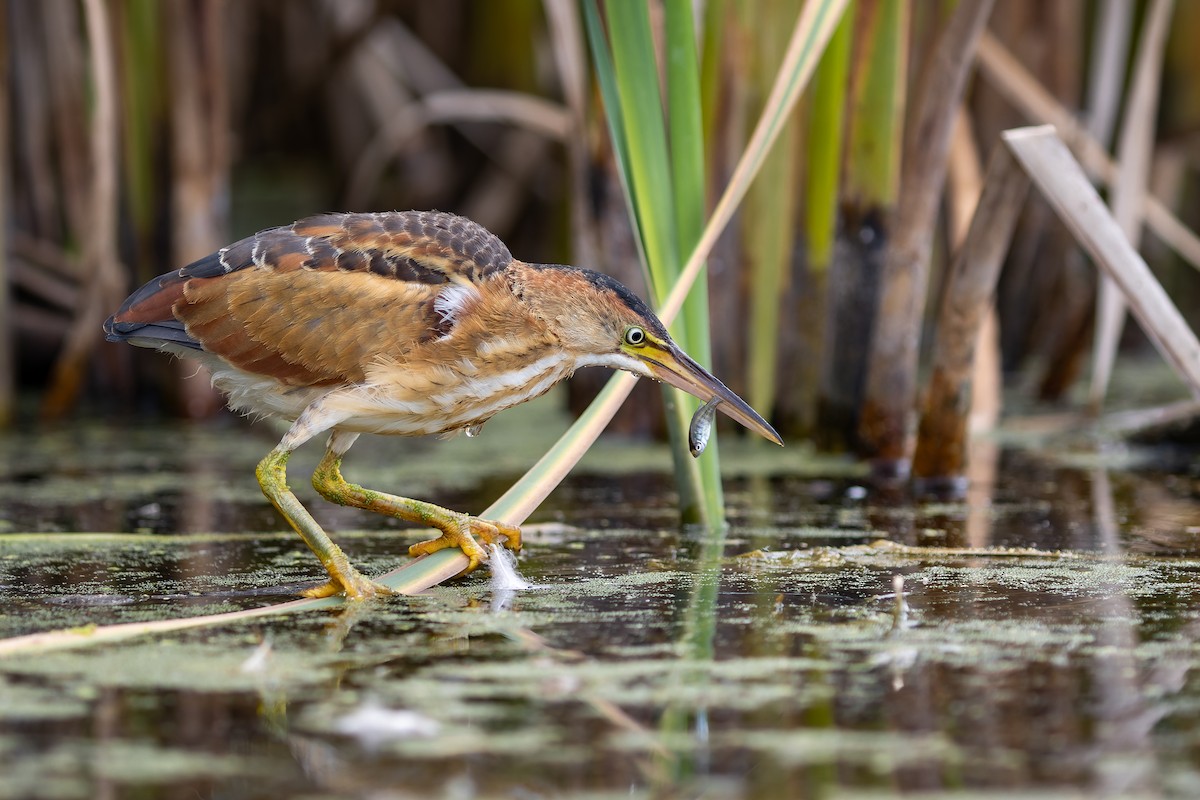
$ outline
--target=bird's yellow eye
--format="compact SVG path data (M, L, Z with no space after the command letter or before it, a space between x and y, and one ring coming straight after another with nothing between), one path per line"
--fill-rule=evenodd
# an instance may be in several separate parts
M637 326L631 326L625 330L624 339L625 343L634 347L640 347L644 345L647 339L645 331L641 328Z

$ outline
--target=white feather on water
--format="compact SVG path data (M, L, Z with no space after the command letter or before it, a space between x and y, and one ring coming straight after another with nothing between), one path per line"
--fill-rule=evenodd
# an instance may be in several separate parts
M536 588L520 576L516 569L516 558L514 553L492 543L489 547L489 558L487 563L491 571L491 589L492 593L491 610L497 612L506 610L517 592Z
M491 570L491 589L495 592L522 590L531 589L532 585L523 579L516 570L516 557L512 552L492 543L489 547L489 559L487 563Z

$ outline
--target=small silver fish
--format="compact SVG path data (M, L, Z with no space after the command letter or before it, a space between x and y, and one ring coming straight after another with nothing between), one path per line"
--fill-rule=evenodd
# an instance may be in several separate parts
M698 409L693 416L689 428L689 447L692 457L698 457L704 450L710 437L714 418L717 407L723 400L715 396Z

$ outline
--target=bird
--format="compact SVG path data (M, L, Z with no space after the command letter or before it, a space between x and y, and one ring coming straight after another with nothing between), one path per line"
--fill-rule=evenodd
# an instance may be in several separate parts
M520 528L349 483L341 473L343 457L361 433L410 436L475 432L496 413L540 395L584 366L609 367L673 385L705 401L720 398L719 411L780 446L783 439L751 407L678 347L645 301L610 276L586 268L522 262L494 233L466 218L437 210L321 214L255 233L175 271L156 277L131 294L102 327L107 338L201 362L234 411L291 423L281 440L257 465L256 476L263 493L320 560L330 579L302 593L312 598L338 595L357 601L392 591L359 571L287 487L286 466L293 451L316 436L329 433L325 452L311 479L323 499L439 529L441 536L409 547L412 557L459 546L473 569L489 557L477 539L520 550Z

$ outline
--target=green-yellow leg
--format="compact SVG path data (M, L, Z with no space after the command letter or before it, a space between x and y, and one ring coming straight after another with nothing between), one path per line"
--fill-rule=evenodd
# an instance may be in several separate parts
M348 599L360 600L379 594L393 594L392 590L363 576L351 563L343 551L327 535L286 485L286 465L292 451L277 447L259 463L256 472L259 484L267 497L316 555L332 578L327 584L302 592L308 597L326 597L343 591Z
M489 556L474 538L478 537L490 544L504 538L506 548L519 551L521 544L521 533L518 527L470 516L429 503L371 490L346 481L340 471L342 456L335 436L313 475L313 485L322 496L332 502L389 515L411 522L436 528L443 532L439 538L412 545L409 549L410 556L419 556L450 547L459 547L470 560L466 572L470 572Z

